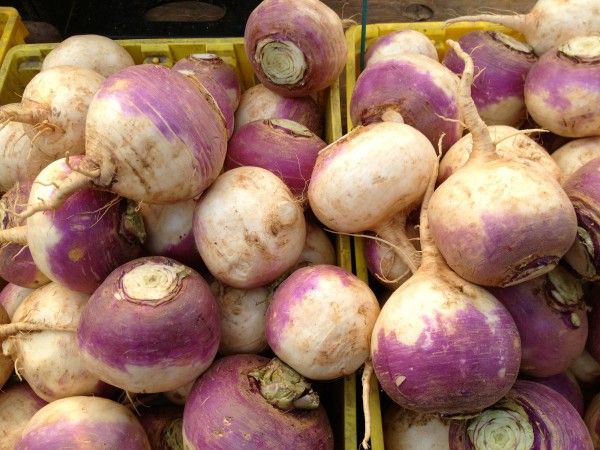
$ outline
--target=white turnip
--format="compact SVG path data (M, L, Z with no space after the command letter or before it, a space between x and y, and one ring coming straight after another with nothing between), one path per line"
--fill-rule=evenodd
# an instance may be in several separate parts
M568 179L573 173L588 162L600 156L600 137L590 137L571 141L562 146L552 153L552 157L555 161L561 171L562 176L564 180Z
M421 54L434 60L438 61L438 54L436 49L430 38L423 33L413 30L401 30L389 33L376 40L369 48L365 56L365 65L377 62L381 59L390 56L401 54Z
M47 403L37 396L27 384L24 382L9 387L0 392L0 450L13 450L16 443L20 440L22 432L33 415Z
M33 289L26 288L16 285L12 283L8 283L0 292L0 305L4 307L11 321L14 313L18 307L27 296L33 292Z

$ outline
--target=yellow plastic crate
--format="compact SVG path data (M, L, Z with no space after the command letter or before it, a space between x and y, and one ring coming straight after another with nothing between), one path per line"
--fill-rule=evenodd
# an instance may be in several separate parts
M377 39L391 32L402 30L414 30L425 34L431 39L437 50L441 61L447 51L445 43L447 39L457 40L465 34L474 31L499 31L523 41L523 36L514 30L498 25L485 22L464 22L446 25L442 22L422 22L418 23L395 23L366 25L366 50ZM350 102L356 81L360 73L360 58L361 26L352 26L346 32L346 37L348 48L348 57L345 69L346 99L346 131L352 130L353 126L350 115ZM379 387L375 376L372 378L370 393L371 430L371 449L376 450L384 450L384 441L382 423L382 416ZM368 272L364 258L362 238L353 238L355 269L356 275L365 282L369 281Z
M27 29L21 21L20 16L16 9L9 7L0 7L0 62L3 60L7 50L16 45L23 44L28 33Z
M158 39L124 40L116 41L131 54L136 64L149 63L171 66L177 61L195 53L212 53L218 55L234 68L240 79L243 91L257 83L250 63L245 53L243 38L191 38L189 39ZM16 46L9 50L0 69L0 105L20 101L20 96L28 82L39 72L44 58L57 44L27 44ZM358 447L356 428L356 376L352 375L331 383L321 384L322 390L326 392L323 402L332 421L336 445L336 449L354 450ZM325 94L325 142L332 142L342 136L342 130L339 83L336 82ZM338 265L351 272L352 268L351 242L347 236L336 236L336 249Z

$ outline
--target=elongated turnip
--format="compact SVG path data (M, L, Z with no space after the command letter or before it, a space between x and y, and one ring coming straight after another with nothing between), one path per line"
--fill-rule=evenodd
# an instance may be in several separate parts
M155 406L148 409L143 410L139 420L147 435L152 450L183 450L183 445L182 425L183 421L183 408L174 406Z
M211 289L219 305L221 332L221 337L219 345L219 353L223 355L229 355L243 353L260 353L268 347L265 332L265 316L272 291L264 286L248 290L231 288L215 280L211 285Z
M511 314L517 326L521 340L522 356L520 371L526 374L539 377L546 377L559 374L567 369L583 351L588 335L588 323L586 306L583 300L583 290L580 281L574 277L564 268L557 266L554 270L545 275L515 286L504 288L491 288L490 292L501 301Z
M47 70L54 67L66 65L85 68L92 70L106 77L125 68L135 64L133 59L129 53L120 45L109 38L102 36L89 34L71 36L64 40L50 51L45 57L42 66L42 70Z
M337 80L343 69L347 55L347 49L342 22L335 12L319 0L264 0L256 7L247 20L244 36L245 50L258 78L266 87L283 96L300 97L327 88Z
M535 382L518 380L505 398L472 418L460 421L451 421L450 426L450 450L509 450L534 449L547 450L554 449L591 450L595 447L582 419L570 403L558 393L546 386Z
M443 135L442 150L447 150L461 137L462 131L456 94L459 80L457 76L437 61L423 55L405 54L387 56L369 65L357 79L350 103L350 114L354 125L365 124L381 121L386 114L398 113L405 123L414 127L425 135L435 146Z
M14 361L19 374L26 380L38 396L47 401L53 401L61 398L79 395L103 394L107 388L97 377L87 370L77 345L75 332L80 320L81 313L88 299L87 295L72 291L56 283L51 283L36 290L23 301L14 314L12 324L0 326L0 339L6 338L2 344L2 349L5 355L9 355Z
M546 52L530 70L525 81L525 100L529 114L542 127L562 136L579 138L597 135L600 124L600 36L580 36L572 38L561 45Z
M288 119L299 123L305 126L318 136L321 136L323 128L323 116L317 103L311 96L301 97L284 97L270 90L261 84L257 84L244 92L241 96L240 103L235 115L235 130L246 124L257 120L276 119Z
M21 182L33 179L40 171L54 159L32 144L31 137L27 134L25 125L18 122L9 122L1 126L0 133L0 191L5 192L12 188L15 183L21 181Z
M231 110L235 111L240 102L240 98L241 90L239 78L233 68L217 55L208 53L192 54L186 58L176 62L173 68L177 70L189 70L193 71L196 78L203 84L207 79L211 79L215 83L222 88L227 96ZM205 86L209 91L212 95L212 90L207 86ZM217 100L220 106L222 104Z
M184 447L193 450L207 449L226 450L243 448L313 450L333 450L333 433L324 409L306 381L296 373L276 360L271 362L266 358L255 355L236 355L220 359L196 382L185 405L183 423Z
M38 73L26 86L20 103L8 104L0 108L0 121L8 120L26 124L24 128L29 137L39 149L53 159L63 157L67 151L71 154L80 154L84 152L86 115L92 99L104 81L104 77L98 73L89 69L70 66L58 66Z
M476 412L500 400L509 390L517 378L521 356L520 340L516 325L509 313L496 298L483 289L462 279L448 268L432 241L428 221L428 208L437 173L434 169L422 207L420 219L420 237L423 259L418 271L392 294L383 307L375 325L371 341L371 354L374 371L382 387L394 402L405 408L421 412L435 412L449 414L466 414Z
M471 92L474 102L483 121L489 125L499 125L518 126L525 120L524 83L526 75L537 58L530 46L500 32L488 31L473 31L462 36L458 41L462 49L470 55L473 60L475 71L478 75L471 88ZM462 59L450 48L444 57L443 64L455 73L462 74L464 67Z
M486 286L507 286L517 284L542 275L552 270L574 242L577 229L577 219L572 205L559 183L538 169L529 167L518 161L503 158L494 151L495 147L486 126L478 115L470 93L470 87L473 77L473 61L453 40L447 42L465 61L465 70L462 76L459 99L462 115L473 136L473 149L467 164L442 183L432 196L429 212L429 222L434 240L444 258L452 270L467 281Z
M82 314L81 322L77 331L77 341L88 368L104 380L125 390L138 393L150 393L166 391L177 388L193 380L209 367L216 354L219 342L220 332L217 303L208 285L200 275L189 268L173 260L162 257L146 257L129 262L113 271L93 294Z
M58 184L57 196L48 203L40 200L29 204L28 209L21 215L26 217L37 211L56 208L70 192L90 183L135 201L161 204L189 200L201 194L219 174L225 158L227 135L224 120L214 101L192 78L162 66L148 64L129 67L108 77L98 91L90 105L87 115L85 133L85 158L74 164L80 175Z
M19 286L29 288L36 288L45 284L51 280L38 268L33 259L30 248L26 246L27 242L19 243L12 243L5 241L0 246L0 277ZM0 200L0 234L25 224L24 220L18 219L17 214L23 211L26 207L32 186L31 182L21 182L14 185Z
M201 263L201 259L195 244L193 234L193 215L196 204L192 199L183 202L161 205L141 203L140 210L144 220L144 227L146 231L146 238L144 245L150 255L169 257L196 269Z
M562 174L556 163L544 148L522 132L512 127L502 125L488 126L491 139L495 146L495 154L504 159L514 160L530 167L537 168L548 175L557 180L561 180ZM456 142L448 151L441 160L438 181L440 183L466 164L472 152L473 146L473 138L471 134L467 134Z
M53 402L40 409L30 420L24 430L21 439L16 445L15 450L33 450L66 448L76 450L95 448L139 450L150 450L148 439L141 425L134 415L125 407L111 400L95 397L74 396Z
M0 305L4 307L11 321L14 313L18 307L27 296L33 292L33 289L26 288L10 283L9 282L0 292Z
M438 61L438 54L436 49L429 37L422 33L414 30L401 30L389 33L375 41L369 48L365 56L365 65L379 61L382 58L399 54L420 54L428 57L434 60Z
M388 450L449 450L449 421L434 414L425 414L416 412L401 408L396 405L391 405L383 418L385 448Z
M47 403L37 396L29 386L25 383L20 383L11 386L3 390L0 394L0 450L13 450L16 443L20 440L22 432L33 415Z
M600 137L591 137L587 138L577 139L567 143L559 148L551 155L560 169L564 180L568 179L572 174L585 164L593 159L600 157Z
M376 297L366 284L353 275L338 267L325 265L317 265L298 269L278 287L268 308L266 319L266 333L268 344L278 357L304 376L317 380L331 380L354 372L368 359L370 337L379 309Z
M405 219L408 212L420 203L426 188L429 175L437 163L436 152L426 136L409 125L391 122L383 122L356 128L341 139L331 144L319 153L311 179L308 192L310 206L320 221L328 228L345 233L357 233L367 230L374 231L379 237L392 244L399 255L414 272L418 266L421 258L405 234Z
M302 209L300 205L284 182L270 171L257 167L246 166L230 170L222 174L200 200L194 214L194 235L197 247L204 262L213 276L226 285L238 288L250 289L270 283L282 275L296 263L305 243L306 227Z
M536 54L541 55L553 47L562 43L572 37L600 32L599 6L597 0L538 0L528 14L502 15L485 14L470 16L463 16L447 20L447 24L465 21L486 21L500 24L521 32L525 37L526 41L534 48Z
M319 151L326 146L326 143L304 126L296 122L285 119L270 119L251 122L238 129L229 142L224 169L229 170L236 167L247 166L261 167L272 172L281 178L291 190L294 195L301 198L305 196L317 156Z
M559 393L570 402L580 415L580 416L584 416L584 400L582 392L574 375L571 372L567 371L559 374L544 378L528 377L527 379L547 386Z

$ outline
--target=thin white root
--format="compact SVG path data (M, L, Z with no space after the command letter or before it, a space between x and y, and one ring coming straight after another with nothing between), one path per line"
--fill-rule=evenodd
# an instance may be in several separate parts
M517 130L516 132L502 138L498 140L494 140L494 144L497 145L505 140L509 139L518 135L526 134L524 135L526 135L539 132L540 133L545 133L549 132L549 130L543 129L526 129L522 130Z
M16 322L3 325L0 325L0 341L2 341L8 337L23 332L57 331L77 332L77 328L73 326L54 325L50 324L21 322Z
M0 243L12 243L24 245L28 245L27 236L27 226L17 226L19 227L8 228L0 231Z
M370 384L373 371L372 361L369 358L365 363L362 376L362 396L364 420L364 427L365 425L364 436L361 445L362 449L368 449L371 435L371 425L370 402Z

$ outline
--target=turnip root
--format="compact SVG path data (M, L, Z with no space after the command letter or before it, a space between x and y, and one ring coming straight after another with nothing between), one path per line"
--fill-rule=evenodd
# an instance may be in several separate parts
M204 262L213 276L226 285L238 288L250 289L268 284L282 275L296 263L304 247L306 236L306 226L301 206L281 179L268 170L257 167L246 166L230 170L222 174L209 189L200 200L194 214L194 235L197 247Z
M412 126L424 134L433 145L437 145L442 137L442 150L445 151L461 137L463 129L461 124L456 94L459 78L441 63L423 55L403 54L401 55L391 55L369 65L357 79L350 103L350 114L354 125L368 124L385 120L387 114L399 114L405 123Z
M211 289L217 301L219 308L221 331L221 337L219 345L219 354L228 355L246 353L260 353L268 347L265 332L265 315L272 292L267 287L261 287L249 290L236 289L224 285L216 280L211 285Z
M389 33L375 41L369 48L365 56L365 64L367 65L378 61L389 56L400 54L420 54L428 57L434 60L438 61L438 54L436 49L429 37L422 33L414 30L400 30L398 31Z
M433 238L448 265L463 279L480 285L504 287L524 282L551 271L574 242L577 230L577 220L573 206L557 181L542 171L514 160L503 158L497 154L488 129L478 115L470 93L470 87L473 77L473 61L454 41L447 41L465 61L465 70L461 79L459 101L463 118L473 137L473 148L467 164L442 183L432 196L429 212L429 221Z
M0 305L3 306L9 317L11 321L14 313L18 307L27 296L33 292L33 289L26 288L10 283L9 282L0 292Z
M77 450L90 449L109 449L150 450L150 445L144 429L134 415L124 406L111 400L95 397L74 396L53 402L43 407L31 418L24 430L21 438L14 450L69 449Z
M261 167L272 172L281 178L290 189L294 195L300 198L305 197L318 153L327 144L304 126L296 122L285 119L269 119L248 123L236 131L229 142L224 168L228 170L243 166L252 166Z
M5 192L12 188L15 183L33 179L39 172L54 159L46 154L36 146L32 144L31 138L27 135L26 126L18 122L8 122L1 127L0 132L0 191Z
M70 66L58 66L38 73L26 86L20 103L8 104L0 107L0 121L11 121L23 123L25 131L36 147L53 160L64 156L66 152L73 154L79 154L84 153L86 116L92 99L104 81L104 77L98 73L89 69Z
M503 33L490 31L473 31L462 36L458 41L462 49L470 55L473 60L475 72L478 74L471 88L471 92L474 102L483 121L489 125L498 125L519 126L525 119L526 111L524 99L524 83L526 75L533 64L537 59L531 47ZM444 57L443 64L455 73L461 74L464 68L464 64L461 58L450 48Z
M147 435L152 450L183 450L183 445L182 425L183 419L183 408L174 406L156 406L143 410L139 420Z
M449 450L449 421L441 418L436 415L419 413L398 407L397 405L391 405L383 418L384 430L384 440L386 450Z
M121 45L107 37L90 34L88 35L79 35L71 36L64 40L50 51L45 57L42 66L42 70L47 70L54 67L67 65L89 69L94 71L105 77L135 64L134 60L131 56Z
M143 217L146 234L144 245L150 255L169 257L195 269L202 262L195 244L193 234L193 214L197 203L192 200L185 201L171 204L161 205L142 203L140 207L140 211Z
M319 220L328 228L345 233L357 233L367 230L374 231L378 237L392 244L399 257L415 272L421 258L405 234L405 222L407 213L420 203L426 188L429 175L437 163L436 152L425 135L408 125L391 122L383 122L356 128L341 139L331 144L319 153L311 179L308 192L310 206Z
M336 261L336 253L330 239L320 226L316 224L308 218L306 222L307 227L306 242L298 260L297 265L313 265L320 264L335 265Z
M480 287L463 280L448 268L434 244L430 232L428 220L428 207L438 172L434 169L422 207L420 219L420 237L423 259L418 271L392 294L383 307L373 330L371 342L371 355L374 371L382 387L392 400L404 408L426 413L463 414L474 413L500 400L510 389L517 377L521 358L520 340L516 325L509 313L496 298Z
M240 102L241 89L239 79L233 68L217 55L208 53L201 53L199 54L193 54L177 62L173 67L175 70L190 70L194 72L194 75L203 85L209 77L215 83L223 89L228 99L231 110L235 112ZM212 95L212 90L207 86L205 86L209 91ZM217 103L222 104L217 99Z
M325 89L336 82L342 71L347 57L347 47L341 19L333 10L319 0L263 0L253 11L247 21L244 35L245 49L257 77L266 87L283 96L300 97Z
M504 159L514 160L533 168L538 168L546 174L557 180L561 180L562 174L556 163L544 148L522 132L512 127L502 125L488 126L488 128L492 141L495 145L495 154ZM473 139L471 134L467 134L456 142L443 157L440 164L438 183L442 182L467 163L473 148Z
M235 355L221 358L196 382L185 405L183 423L184 448L191 450L209 449L213 450L256 449L333 450L333 434L325 410L319 404L319 398L303 378L276 359L270 362L267 358L255 355Z
M303 376L316 380L330 380L353 373L366 361L369 355L369 340L379 309L376 297L366 284L353 275L336 266L317 265L298 269L278 287L268 308L266 318L266 336L270 347L279 358Z
M561 136L578 138L597 135L600 124L600 36L580 36L571 39L559 46L548 51L532 66L525 81L525 101L528 112L539 125Z
M240 103L235 115L235 130L246 124L257 120L276 119L288 119L299 123L305 126L317 136L321 136L323 129L323 116L317 103L311 96L301 97L284 97L270 90L261 84L257 84L244 92L241 96Z
M11 324L0 326L0 339L6 338L1 346L4 353L12 358L18 374L26 380L38 396L49 402L66 397L81 395L103 394L107 388L98 378L86 369L76 341L75 331L80 321L81 313L88 299L87 295L72 291L56 283L51 283L36 290L26 298L16 310Z
M110 384L135 393L155 393L175 389L193 380L208 368L216 355L220 336L218 309L215 299L208 285L199 274L175 261L164 257L145 257L127 263L113 271L91 297L83 312L77 332L77 341L88 368Z
M12 243L4 241L0 246L0 276L7 281L21 287L32 288L36 288L50 282L49 278L38 268L34 261L29 247L25 246L26 242L20 243ZM24 221L18 218L17 214L21 212L26 208L32 184L29 182L21 182L14 185L0 200L0 234L24 225Z
M564 398L568 400L582 417L584 414L584 400L582 392L574 375L568 371L548 377L542 378L528 377L527 379L546 386L561 394Z
M14 364L11 358L0 354L0 389L3 387L12 374ZM0 305L0 327L10 323L10 318L4 307Z
M572 37L600 32L600 10L597 0L538 0L530 12L526 14L504 15L498 15L486 14L470 16L463 16L447 20L446 23L453 23L465 21L485 21L500 24L520 32L524 35L526 40L533 48L537 55L541 55L553 47L561 44Z
M20 440L22 432L33 415L47 403L36 395L30 387L25 383L20 383L11 386L0 393L0 450L13 450L17 442Z
M600 137L591 137L589 138L584 138L571 141L557 149L551 156L555 161L562 173L563 180L567 179L577 170L591 160L600 157Z

